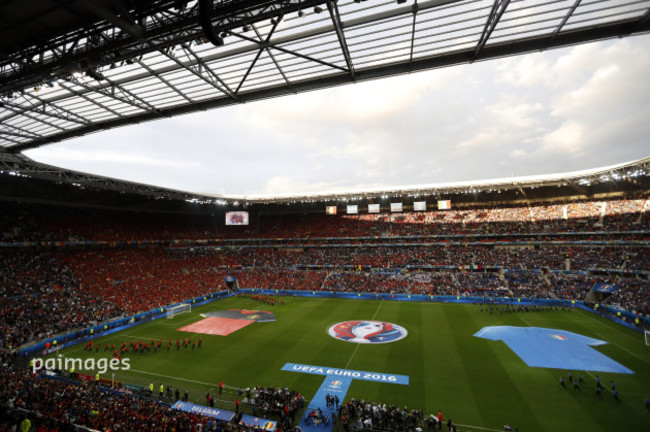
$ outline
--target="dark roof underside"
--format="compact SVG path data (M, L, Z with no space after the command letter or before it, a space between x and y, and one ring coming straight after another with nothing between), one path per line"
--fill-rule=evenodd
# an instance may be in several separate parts
M403 73L489 59L608 38L644 33L650 31L650 0L424 0L331 1L311 0L255 1L246 0L154 1L126 0L59 1L29 0L10 0L0 4L0 151L16 152L110 128L197 111Z

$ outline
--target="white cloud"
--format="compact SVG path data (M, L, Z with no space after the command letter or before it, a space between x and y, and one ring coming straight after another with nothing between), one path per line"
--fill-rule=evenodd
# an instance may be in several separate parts
M578 122L568 121L563 123L560 127L545 135L542 139L543 146L539 150L540 153L563 153L575 156L583 154L587 145L584 127Z
M528 156L528 154L526 150L520 149L513 149L509 154L510 157L513 158L523 158L527 156Z

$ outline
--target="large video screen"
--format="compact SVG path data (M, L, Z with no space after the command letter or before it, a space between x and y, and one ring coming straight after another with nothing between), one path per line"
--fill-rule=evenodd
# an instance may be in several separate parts
M413 210L416 211L426 211L426 201L417 201L413 202Z
M368 204L368 213L379 213L380 211L380 204Z
M249 225L249 213L246 211L231 211L226 213L226 225Z

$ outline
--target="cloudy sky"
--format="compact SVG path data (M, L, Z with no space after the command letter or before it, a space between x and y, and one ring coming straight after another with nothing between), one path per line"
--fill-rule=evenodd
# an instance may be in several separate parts
M238 195L250 195L357 190L555 173L595 168L634 160L650 155L650 34L401 76L183 116L112 130L32 150L26 154L38 161L80 171L199 193Z

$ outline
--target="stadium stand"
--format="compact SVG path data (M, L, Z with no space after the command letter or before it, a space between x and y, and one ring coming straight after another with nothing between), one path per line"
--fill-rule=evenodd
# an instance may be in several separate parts
M148 310L224 289L223 275L236 274L241 287L315 291L393 293L575 299L581 299L595 282L616 283L621 289L605 303L647 315L649 283L642 273L649 268L650 254L646 247L620 241L644 237L649 223L643 214L644 198L521 207L486 208L440 212L343 216L331 218L319 215L270 217L261 222L243 246L230 243L207 248L200 238L221 239L234 238L235 231L210 229L207 218L57 207L20 204L2 203L4 249L20 253L3 253L2 281L2 347L12 347L121 316ZM540 245L516 244L530 238L515 235L540 232ZM426 237L433 233L472 235L450 240ZM494 232L516 237L492 239ZM588 233L576 240L569 231ZM640 236L620 232L634 228ZM587 231L600 222L599 233ZM593 275L595 269L610 269L603 274ZM401 236L398 243L390 243L395 235ZM175 246L181 241L189 241L191 245ZM35 242L24 248L20 242ZM47 248L38 245L52 241ZM408 267L433 266L425 269Z
M213 217L146 213L8 203L0 204L4 216L2 238L6 241L62 241L75 240L108 241L225 239L261 239L294 238L309 239L329 237L400 236L458 234L506 234L591 232L595 231L612 232L637 231L647 228L648 220L644 211L647 199L643 197L636 198L523 206L496 206L485 203L478 208L393 214L387 213L373 214L328 216L320 214L294 215L265 215L258 218L255 224L247 227L217 227Z
M0 371L0 379L3 383L0 394L5 402L0 417L0 431L17 430L25 419L29 419L34 431L79 431L98 430L151 431L163 432L182 431L194 432L227 430L247 432L258 431L262 429L222 423L201 415L188 413L172 409L168 406L146 398L136 396L127 391L117 391L90 384L83 384L67 379L59 379L31 374L27 371L11 367L3 367Z
M645 212L646 198L621 199L526 206L492 206L448 211L327 217L313 214L260 216L253 226L228 228L214 223L213 217L130 212L11 203L0 203L2 260L0 310L0 355L8 366L19 348L42 339L227 289L223 277L235 275L240 287L339 293L424 294L434 296L476 296L484 298L582 299L596 283L617 284L618 290L603 303L644 317L650 314L649 252L644 242L650 229ZM39 377L9 366L1 371L5 404L0 424L0 431L9 430L28 417L37 430L75 430L82 427L104 430L120 423L123 430L226 430L226 426L201 416L174 411L156 401L86 385ZM426 416L419 410L351 400L343 405L336 421L359 430L407 430L414 427L429 428L436 424L436 414ZM281 419L293 418L302 405L300 393L268 388L254 388L254 412ZM249 430L230 425L227 430Z

